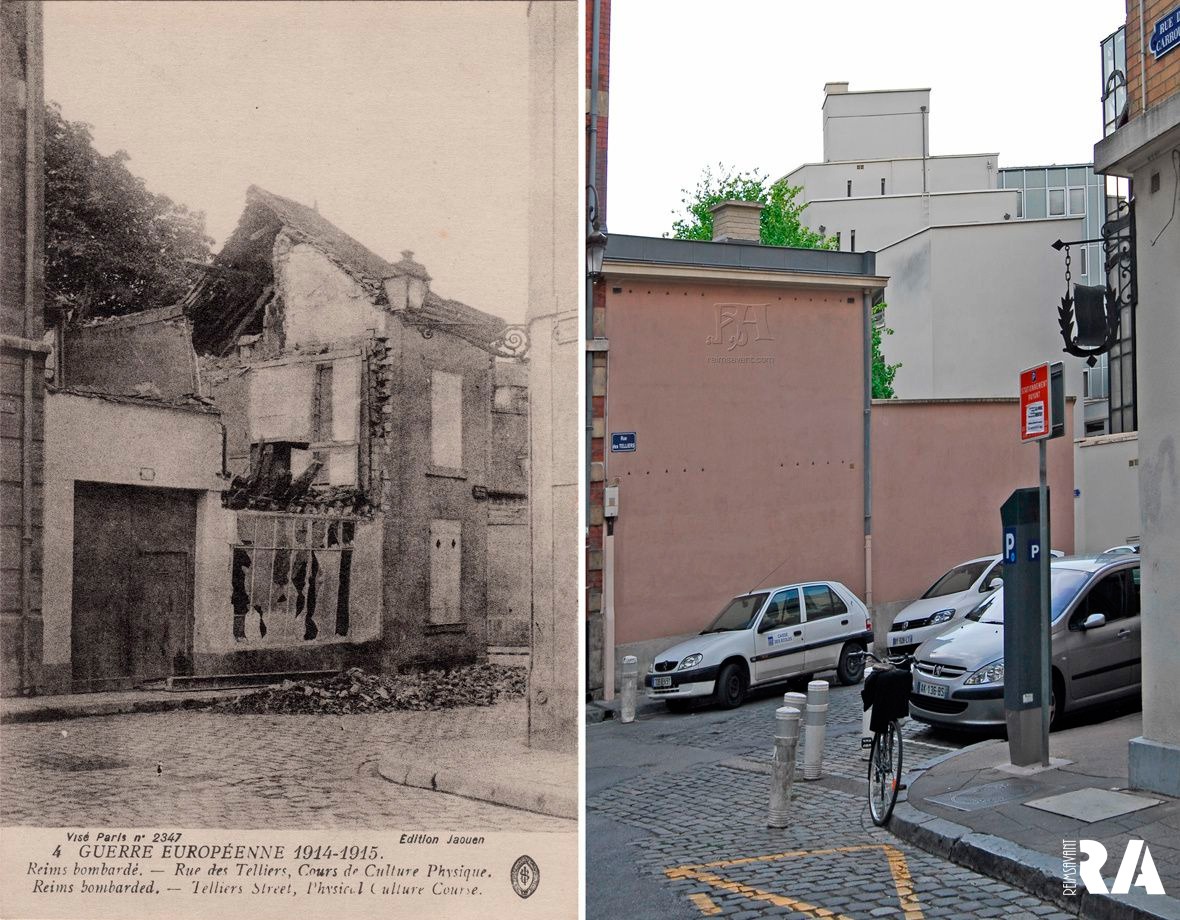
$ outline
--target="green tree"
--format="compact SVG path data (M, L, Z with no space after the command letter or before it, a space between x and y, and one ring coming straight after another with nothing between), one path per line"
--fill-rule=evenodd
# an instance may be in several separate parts
M125 167L130 155L122 150L105 157L95 150L89 124L65 120L57 103L49 102L45 114L45 283L51 304L79 320L89 316L119 315L176 303L189 289L197 263L208 262L213 240L205 234L205 216L152 191Z
M892 335L895 330L884 325L883 316L887 304L883 302L872 306L873 320L871 332L872 385L872 399L892 399L895 395L892 384L897 371L903 365L900 363L886 364L881 349L883 335Z
M683 212L673 221L672 236L678 239L712 240L713 231L712 207L725 200L761 202L760 242L764 245L837 250L837 242L834 236L827 237L803 226L800 217L807 204L795 202L801 187L791 186L783 178L767 185L767 176L756 171L740 171L719 164L717 173L706 166L694 190L683 189ZM886 364L881 351L882 336L893 334L893 330L876 321L887 305L883 303L874 306L871 345L872 369L872 398L894 398L893 382L901 363Z
M768 184L767 176L756 171L740 171L719 164L717 173L707 166L694 190L683 189L683 213L674 220L672 230L673 238L707 240L712 239L713 223L711 208L722 201L731 200L758 202L764 206L761 215L761 241L764 245L803 248L836 249L835 237L826 237L803 226L800 217L807 204L795 203L800 187L789 185L784 178Z

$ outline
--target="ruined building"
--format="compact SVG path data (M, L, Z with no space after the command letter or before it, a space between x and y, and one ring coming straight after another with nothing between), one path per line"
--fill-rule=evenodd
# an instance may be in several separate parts
M303 205L251 186L238 227L181 305L72 327L60 334L58 378L47 420L47 513L60 535L46 549L46 659L49 689L107 689L178 676L319 670L354 665L385 669L462 663L529 646L530 626L526 337L501 319L435 293L426 270L408 253L391 265Z

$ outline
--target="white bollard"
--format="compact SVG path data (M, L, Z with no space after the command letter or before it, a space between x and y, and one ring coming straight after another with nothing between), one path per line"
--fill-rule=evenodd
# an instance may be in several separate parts
M870 758L870 751L873 737L870 727L872 712L872 706L864 711L862 722L862 730L860 743L861 747L861 759L867 762ZM869 675L873 672L873 665L867 665L863 676L867 685Z
M622 659L621 676L621 687L620 718L622 723L629 723L635 721L636 695L637 691L638 669L637 657L628 655Z
M817 680L808 683L807 704L803 733L804 752L803 761L803 779L808 780L816 780L822 777L822 760L825 737L828 706L829 686L827 682Z
M772 764L768 828L787 828L790 797L795 772L796 752L799 736L800 711L796 708L784 706L776 710L775 731L775 748Z

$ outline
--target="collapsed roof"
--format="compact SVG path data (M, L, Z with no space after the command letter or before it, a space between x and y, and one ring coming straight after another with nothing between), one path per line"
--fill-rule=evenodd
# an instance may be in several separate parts
M247 191L247 203L238 226L182 304L193 323L193 346L199 354L225 355L235 347L240 336L262 333L264 308L274 287L273 244L281 230L296 241L312 245L361 286L378 306L389 307L382 280L394 273L394 266L333 225L313 209L253 185ZM419 320L436 325L477 346L488 349L507 327L505 320L429 291L422 309L415 314Z

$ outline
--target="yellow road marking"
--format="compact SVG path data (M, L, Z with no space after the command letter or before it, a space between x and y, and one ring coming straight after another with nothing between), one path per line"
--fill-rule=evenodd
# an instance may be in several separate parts
M801 900L755 888L726 878L708 870L733 868L759 862L771 862L794 858L880 850L886 857L902 911L906 920L925 920L903 852L888 844L866 844L810 850L794 850L771 854L672 867L664 870L668 879L691 879L703 882L715 889L739 894L748 899L785 907L815 917L836 920L851 920L846 916ZM720 908L705 894L694 894L689 896L705 914L720 913Z
M699 909L703 915L716 915L722 913L722 909L706 893L695 893L688 896Z

